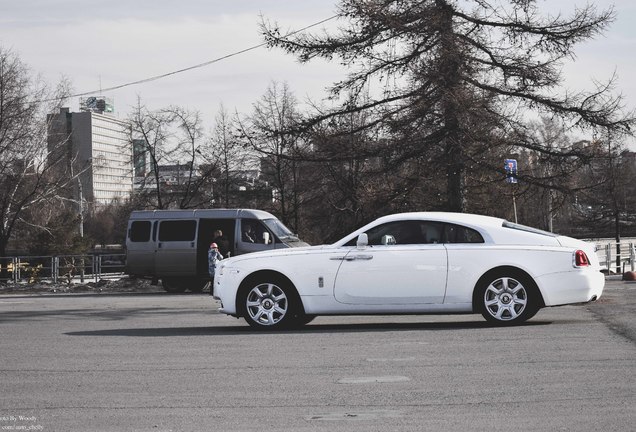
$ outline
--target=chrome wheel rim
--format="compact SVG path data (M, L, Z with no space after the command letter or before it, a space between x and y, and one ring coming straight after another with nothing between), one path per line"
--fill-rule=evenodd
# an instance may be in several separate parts
M502 321L510 321L519 317L526 308L528 300L526 288L517 280L513 278L503 277L492 282L486 289L484 296L484 305L489 314L496 319Z
M284 291L276 285L271 283L264 283L255 287L248 293L246 303L247 311L251 319L256 323L266 326L271 326L280 322L286 316L288 309L288 300Z

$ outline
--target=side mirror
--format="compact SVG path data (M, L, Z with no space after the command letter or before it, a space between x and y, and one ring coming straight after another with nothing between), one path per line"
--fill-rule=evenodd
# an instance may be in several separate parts
M357 243L356 245L358 249L362 249L367 247L368 245L368 235L365 233L363 233L358 236Z

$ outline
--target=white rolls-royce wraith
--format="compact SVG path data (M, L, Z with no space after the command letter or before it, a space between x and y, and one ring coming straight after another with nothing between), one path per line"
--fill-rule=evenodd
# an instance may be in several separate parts
M501 324L516 324L531 318L540 308L594 301L602 295L604 280L593 245L579 240L538 230L496 218L469 214L423 212L396 214L380 218L331 245L279 250L242 255L221 261L216 273L213 294L221 303L220 312L245 319L253 327L266 329L283 328L305 324L318 315L377 314L480 313L489 321Z

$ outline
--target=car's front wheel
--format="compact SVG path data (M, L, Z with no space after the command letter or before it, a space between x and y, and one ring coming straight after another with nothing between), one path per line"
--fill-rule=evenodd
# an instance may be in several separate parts
M279 281L271 281L249 284L242 297L243 314L244 318L250 326L260 329L278 329L292 326L296 323L297 309L296 303L293 294L293 289L286 284Z
M478 289L476 299L479 303L480 312L487 321L503 325L512 325L522 323L536 314L540 307L540 295L532 279L520 273L514 272L505 272L492 275L483 279Z

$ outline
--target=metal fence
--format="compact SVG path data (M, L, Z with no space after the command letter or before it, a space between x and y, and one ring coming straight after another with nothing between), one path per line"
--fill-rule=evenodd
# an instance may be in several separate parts
M604 269L611 273L621 274L627 271L635 271L636 267L636 243L629 242L631 243L621 242L623 243L613 243L597 244L597 253L601 265Z
M86 255L30 256L0 257L0 282L26 282L33 283L41 281L64 282L68 283L93 281L97 282L102 279L117 278L124 276L126 254L91 254ZM610 273L622 274L626 271L636 271L636 243L629 243L607 243L597 244L597 253L602 268Z
M126 254L116 254L102 255L94 254L92 255L30 256L0 257L0 282L26 282L33 283L41 281L63 282L67 283L97 281L103 279L123 277Z

